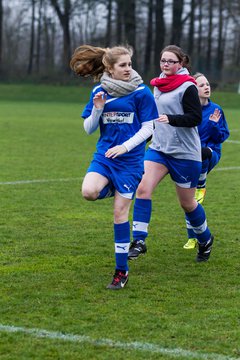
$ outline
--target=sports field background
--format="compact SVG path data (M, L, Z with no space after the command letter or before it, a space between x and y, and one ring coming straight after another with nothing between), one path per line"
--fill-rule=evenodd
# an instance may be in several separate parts
M125 289L114 292L105 290L114 273L113 214L112 198L96 202L87 202L81 198L79 189L94 150L98 133L89 136L84 133L80 114L89 95L89 89L82 87L71 87L16 85L0 85L0 201L1 207L0 230L0 360L55 359L67 360L110 359L159 359L174 360L206 359L221 360L240 359L240 296L239 273L240 237L239 213L240 181L240 95L231 93L214 93L212 98L223 107L232 134L223 147L223 155L219 164L208 177L206 199L204 204L210 229L216 238L209 263L199 264L195 262L196 251L187 251L182 248L186 240L186 234L183 213L178 204L173 183L167 177L154 193L152 219L149 232L147 255L130 264L129 282Z

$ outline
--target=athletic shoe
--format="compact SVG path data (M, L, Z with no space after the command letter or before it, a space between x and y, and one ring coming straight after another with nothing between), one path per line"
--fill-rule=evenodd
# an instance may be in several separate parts
M208 260L210 256L212 248L214 238L212 235L211 237L206 244L202 245L203 244L198 243L198 251L196 259L197 262L203 262Z
M189 238L187 242L183 247L185 249L194 249L196 247L197 243L197 239L195 238Z
M127 284L128 280L128 273L129 272L125 271L116 270L114 275L113 278L112 283L110 283L107 287L107 289L117 290L121 289Z
M206 193L206 188L197 188L195 192L195 198L198 203L201 204L203 203Z
M147 252L147 248L144 242L145 241L139 240L137 241L133 241L130 246L128 255L128 259L131 260L136 259L141 255L145 254Z

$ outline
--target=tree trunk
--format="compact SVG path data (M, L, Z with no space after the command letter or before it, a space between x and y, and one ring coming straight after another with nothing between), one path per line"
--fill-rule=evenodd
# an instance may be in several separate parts
M236 51L234 51L233 62L232 60L233 66L239 67L240 59L240 32L238 32L236 37L235 42L236 48L235 46Z
M189 30L188 41L188 52L189 56L191 56L193 52L194 44L194 37L195 29L194 25L195 21L195 0L191 0L190 20Z
M217 52L216 67L217 71L217 75L221 80L221 72L223 64L224 43L223 34L223 0L219 0L219 9L218 22L218 33Z
M123 26L124 8L124 4L123 0L119 0L115 2L117 3L117 8L116 17L117 17L116 22L116 36L117 44L121 44L124 36L123 31Z
M2 45L3 31L3 9L2 0L0 0L0 75L2 72L3 61L2 57L3 51Z
M199 0L199 18L198 35L197 50L198 56L201 52L202 44L202 21L203 17L202 12L202 0Z
M134 56L132 60L133 68L137 69L138 67L138 63L137 59L138 59L137 53L136 42L136 13L135 15L136 9L136 1L134 0L127 0L129 1L124 1L123 7L124 11L124 17L123 15L124 25L124 43L131 46L133 48L134 52Z
M34 26L35 18L35 0L32 0L31 4L32 8L31 22L31 26L30 43L29 56L28 67L27 72L29 76L32 72L33 68L34 48L35 40L35 24Z
M211 65L212 47L212 34L213 24L212 20L213 16L213 0L209 0L209 12L208 10L209 15L209 19L208 24L209 22L208 28L208 32L207 49L206 64L206 68L208 71L208 73L211 69Z
M42 12L43 0L40 0L39 4L38 19L37 39L36 59L36 69L37 73L39 73L40 67L40 59L41 41L42 23Z
M63 68L64 72L69 73L70 71L69 63L71 54L70 48L71 50L70 27L70 20L71 4L71 0L64 0L64 11L61 11L58 1L59 0L51 0L51 3L56 12L60 22L63 32Z
M136 43L136 17L135 13L136 7L135 0L127 0L129 1L125 1L125 12L124 16L125 24L125 36L126 42L130 45L135 49Z
M184 0L173 0L173 14L172 29L171 44L174 44L180 46L182 34L182 16Z
M45 73L47 74L53 71L54 65L55 57L54 59L55 53L55 25L51 18L48 17L48 10L45 5L46 5L44 2L43 17L43 32L44 42L43 40L44 46L44 63Z
M160 72L160 53L163 48L164 45L165 33L164 10L164 0L156 0L155 15L155 35L154 56L154 73L157 74Z
M149 0L148 7L149 11L148 12L148 18L146 34L146 43L145 50L144 69L144 73L146 73L147 74L151 66L152 61L152 49L153 35L152 37L153 30L152 26L153 22L153 0Z
M112 0L108 0L107 5L107 12L108 10L107 17L107 24L106 35L105 46L107 47L111 45L112 31Z

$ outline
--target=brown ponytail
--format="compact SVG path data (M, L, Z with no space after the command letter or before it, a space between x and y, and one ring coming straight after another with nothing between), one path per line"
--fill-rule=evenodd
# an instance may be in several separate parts
M117 46L110 48L106 48L96 47L89 45L82 45L77 48L74 52L71 59L70 64L71 69L79 76L86 77L92 76L95 81L99 81L104 71L109 71L114 65L118 61L119 56L124 55L128 55L132 58L133 50L129 47L121 46Z
M102 62L106 49L98 47L94 47L89 45L82 45L75 49L70 62L70 66L73 71L79 76L85 77L92 76L95 81L97 82L102 75L105 69L105 67Z

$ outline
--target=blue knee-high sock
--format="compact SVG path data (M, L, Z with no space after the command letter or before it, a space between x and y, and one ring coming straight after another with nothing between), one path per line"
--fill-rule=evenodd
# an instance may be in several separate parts
M210 231L207 225L207 222L205 212L203 207L199 204L198 205L195 210L189 213L185 213L186 218L189 222L195 234L194 238L197 238L199 243L204 244L210 239L211 235Z
M132 231L133 239L134 241L138 241L140 240L145 241L145 240L148 235L148 226L150 221L152 208L152 200L150 199L142 199L136 198L135 201L134 205L133 218L133 226Z
M196 234L195 234L191 225L188 219L187 218L186 214L185 216L186 226L188 237L188 239L196 238Z
M114 196L115 192L115 190L111 184L107 184L100 192L98 198L96 199L101 199L108 198Z
M130 226L129 221L121 224L114 224L114 232L115 250L116 268L117 270L128 271L128 254L130 242Z

